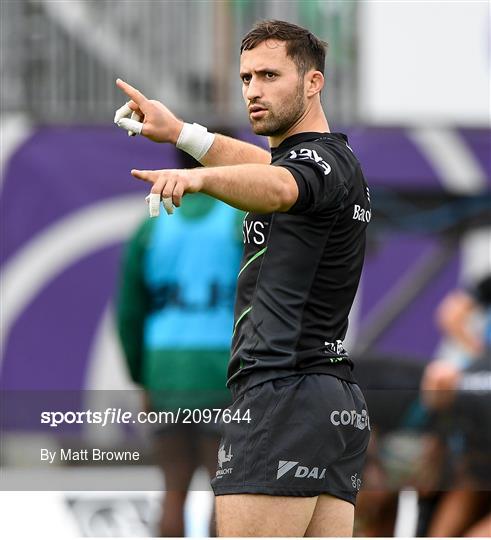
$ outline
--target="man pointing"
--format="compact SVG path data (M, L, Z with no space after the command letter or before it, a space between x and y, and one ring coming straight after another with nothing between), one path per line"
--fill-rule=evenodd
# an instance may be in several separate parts
M371 215L369 192L359 164L343 134L331 132L319 98L324 85L325 44L305 29L283 21L264 21L255 26L242 40L240 63L243 96L253 132L268 137L271 154L255 146L217 134L211 134L199 124L185 124L160 103L147 99L139 92L119 79L117 84L132 100L116 114L117 124L157 142L170 142L195 157L205 167L189 170L131 171L134 176L152 184L151 192L180 205L183 195L200 191L247 212L244 222L244 253L238 279L233 336L227 383L233 395L232 416L239 410L238 421L224 422L221 449L228 454L226 465L222 459L212 484L216 497L218 534L224 536L352 536L354 507L369 437L369 422L365 400L351 373L353 365L342 343L348 327L348 316L359 282L364 257L365 230Z

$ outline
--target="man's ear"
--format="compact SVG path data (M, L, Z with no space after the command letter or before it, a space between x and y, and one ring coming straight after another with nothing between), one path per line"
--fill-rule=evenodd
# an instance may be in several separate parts
M306 75L306 83L307 97L311 97L321 92L324 86L324 82L325 80L323 75L320 71L314 70L310 70Z

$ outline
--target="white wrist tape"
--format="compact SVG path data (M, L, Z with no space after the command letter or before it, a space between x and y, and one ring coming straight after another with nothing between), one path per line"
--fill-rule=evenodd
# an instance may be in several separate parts
M185 122L176 144L176 147L186 152L198 161L200 161L213 144L216 135L208 132L208 129L196 123L190 124Z

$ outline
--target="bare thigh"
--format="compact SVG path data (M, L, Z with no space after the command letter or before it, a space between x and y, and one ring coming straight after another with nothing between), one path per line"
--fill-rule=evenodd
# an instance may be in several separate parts
M317 498L317 502L310 522L306 531L305 536L312 537L350 537L353 535L354 515L354 506L348 502L323 493Z
M428 530L428 536L433 537L450 537L462 535L466 529L470 527L475 520L479 509L479 492L472 491L467 489L461 489L448 492L445 494L435 512Z
M186 493L195 470L198 465L197 454L193 444L192 435L184 429L162 434L156 439L154 447L156 462L163 471L165 476L166 492Z
M257 494L237 494L235 495L221 495L216 497L216 515L218 536L225 537L286 537L290 536L301 537L305 534L316 507L317 497L297 497L275 496Z
M466 537L487 537L491 536L491 513L473 525L465 534Z
M217 469L217 456L220 440L220 435L202 435L198 442L200 464L202 464L206 469L211 479L214 477Z

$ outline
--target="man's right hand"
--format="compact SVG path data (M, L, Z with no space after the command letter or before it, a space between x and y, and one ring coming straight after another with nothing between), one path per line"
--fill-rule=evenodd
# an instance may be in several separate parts
M126 104L128 109L138 114L142 120L141 123L134 119L124 117L125 110L123 107L116 112L115 121L119 127L128 131L138 132L147 138L155 142L176 144L178 138L183 126L184 122L176 117L168 108L158 101L154 100L149 100L140 92L135 88L118 78L116 84L131 100ZM123 114L122 118L120 110Z

